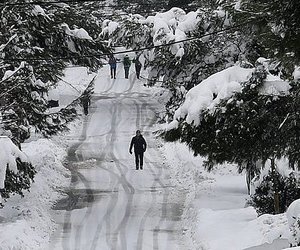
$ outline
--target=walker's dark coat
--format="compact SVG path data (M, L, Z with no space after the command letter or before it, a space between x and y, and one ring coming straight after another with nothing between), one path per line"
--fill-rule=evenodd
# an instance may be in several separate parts
M132 149L133 146L134 148L134 152L139 153L145 152L146 150L147 145L145 140L142 135L138 136L134 136L131 141L130 148L130 152Z

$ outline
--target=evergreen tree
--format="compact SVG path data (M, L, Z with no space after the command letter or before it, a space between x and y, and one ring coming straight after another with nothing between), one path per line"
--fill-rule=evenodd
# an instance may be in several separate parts
M262 0L254 1L244 0L240 2L240 6L234 9L228 4L227 10L231 12L233 16L233 20L236 24L245 23L240 29L240 32L244 34L245 38L249 38L250 43L258 44L264 50L264 54L260 56L277 59L280 63L281 61L282 72L288 78L291 74L295 64L299 64L300 58L300 48L299 44L300 38L300 30L299 26L300 18L300 8L297 0L281 0L270 1Z
M33 166L28 160L26 155L21 151L18 148L9 138L4 136L0 138L0 142L2 153L6 154L1 161L2 166L0 166L1 169L0 174L0 207L2 207L4 202L13 194L18 194L23 196L23 190L29 190L31 184L33 180L34 176L36 172Z
M45 113L47 106L45 98L48 88L56 83L59 78L63 75L63 70L68 63L90 67L95 70L102 65L100 55L109 51L102 43L79 36L87 31L76 29L66 30L69 16L65 14L71 12L70 16L80 24L85 20L89 28L94 32L93 37L97 37L97 33L95 18L90 19L84 15L80 15L82 8L78 10L75 8L46 5L45 9L37 5L27 4L25 2L15 5L1 5L1 17L0 21L2 27L0 40L2 44L1 49L2 55L0 76L3 80L0 87L4 94L3 98L1 111L4 112L3 119L5 124L5 129L10 130L13 138L18 144L24 141L29 135L30 126L34 126L39 131L46 135L49 131L50 135L59 130L50 131L49 128L54 127L48 124L58 122L57 118L62 116L57 114L52 115L55 121ZM16 72L9 78L5 77L9 73ZM13 1L7 1L7 3L17 3ZM81 32L79 35L75 32L79 30Z
M275 172L271 172L263 178L263 180L260 185L256 188L255 192L251 197L250 205L253 205L259 215L264 214L269 214L280 213L284 213L288 207L292 202L300 197L300 185L299 181L297 177L293 172L288 176L284 176L280 175L276 170ZM274 202L275 202L274 197L274 192L279 192L279 212L275 211ZM276 184L274 186L274 179Z
M29 138L31 132L36 131L46 136L50 136L67 127L67 123L75 118L77 113L74 105L79 104L79 100L75 100L73 104L55 113L48 114L47 109L47 102L45 98L49 88L53 86L63 74L66 65L71 64L85 66L95 70L102 66L101 55L109 52L105 45L95 39L100 31L100 24L95 17L84 14L84 6L78 9L62 4L50 4L41 2L41 6L32 4L27 1L18 1L10 0L0 4L0 51L1 55L0 62L0 106L1 134L7 134L19 148L22 142ZM6 170L5 187L1 192L3 198L8 198L11 193L18 193L22 195L23 190L29 188L35 172L31 164L17 161L19 173ZM90 34L79 26L82 22L86 24L86 28L90 30ZM67 29L69 20L72 25L78 25Z
M274 159L284 157L287 152L289 140L295 136L292 134L287 134L286 130L281 129L282 123L285 119L287 113L291 112L290 101L290 95L277 96L261 94L259 90L263 85L267 75L266 71L262 66L258 66L249 81L245 83L242 92L234 94L230 99L225 99L221 101L213 114L209 110L204 110L200 115L201 122L199 126L194 126L182 121L177 129L166 132L165 137L168 140L179 140L186 143L193 151L195 155L201 155L207 157L206 166L210 171L216 164L228 162L238 164L240 172L246 170L251 178L259 172L261 165L257 165L258 161L264 163L268 160L272 161L271 167L275 172L275 166Z
M172 94L166 108L167 117L172 117L174 110L183 102L186 91L196 85L208 76L234 64L238 59L241 54L247 54L246 45L239 33L229 32L221 35L217 32L229 26L228 22L229 18L225 12L220 11L220 15L215 13L213 9L205 9L197 11L198 19L198 24L194 29L185 33L186 39L195 38L195 40L169 45L167 44L175 41L174 34L177 28L176 24L169 26L170 33L163 29L158 30L154 35L153 24L150 22L143 22L143 17L125 16L118 20L119 26L113 34L108 38L110 43L122 44L123 46L138 49L142 47L151 47L158 43L162 45L150 51L144 50L143 55L146 59L145 65L149 70L149 85L155 84L158 79L163 79L162 86L170 90ZM179 9L174 9L173 12L178 20L187 13ZM175 56L176 52L180 49L185 52L183 56Z

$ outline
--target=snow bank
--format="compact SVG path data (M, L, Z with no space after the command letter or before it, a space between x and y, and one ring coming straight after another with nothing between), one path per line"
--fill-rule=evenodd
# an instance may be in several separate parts
M57 82L57 85L49 90L47 98L49 100L59 100L59 108L52 108L48 110L51 112L56 112L60 109L70 104L74 100L80 96L94 77L95 77L95 73L89 74L87 67L72 67L64 69L64 78Z
M57 192L56 188L65 186L69 184L69 172L62 166L62 161L66 155L65 149L60 147L50 140L44 139L27 143L22 145L24 151L38 172L35 177L35 182L33 183L29 193L24 193L25 197L14 196L7 201L3 209L0 209L0 242L1 250L12 249L46 249L50 235L55 229L55 225L51 219L49 211L54 201L60 198L61 194Z
M196 233L197 237L204 249L217 250L221 249L224 250L238 250L266 243L272 243L274 239L279 238L283 236L287 237L286 233L287 231L287 224L285 214L275 215L263 215L257 218L257 214L253 207L246 207L248 208L243 208L224 210L200 209L198 215L198 229ZM216 227L219 230L216 232Z
M203 158L198 156L194 157L192 152L188 149L186 145L177 142L175 143L167 143L163 145L162 149L166 157L167 164L171 166L170 180L175 186L176 190L184 190L186 195L184 211L182 217L182 225L184 232L184 240L188 242L189 249L218 250L239 250L248 248L266 243L270 243L277 239L284 239L288 238L288 222L285 214L271 215L268 214L257 217L257 213L253 207L245 207L246 199L248 198L245 178L242 174L238 174L235 165L224 164L219 166L211 172L207 172L203 166Z
M290 231L290 233L289 242L294 246L298 245L300 242L300 199L293 201L288 208L286 214Z

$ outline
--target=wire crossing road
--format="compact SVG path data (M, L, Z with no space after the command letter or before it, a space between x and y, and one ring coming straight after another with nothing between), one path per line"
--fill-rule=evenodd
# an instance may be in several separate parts
M151 89L143 87L141 82L137 80L135 74L131 72L129 79L125 79L123 69L119 69L117 73L117 79L110 79L109 68L105 67L100 70L96 80L95 92L90 109L90 113L85 119L82 131L68 152L67 167L71 170L72 178L70 186L67 191L68 197L59 201L54 208L54 220L59 224L59 228L53 235L48 249L81 250L114 250L181 249L187 249L182 244L180 223L185 195L170 185L168 172L168 168L163 161L163 156L152 133L154 125L157 121L158 103L151 96ZM144 161L144 170L135 170L134 156L129 154L129 142L137 129L140 129L147 142L148 146Z

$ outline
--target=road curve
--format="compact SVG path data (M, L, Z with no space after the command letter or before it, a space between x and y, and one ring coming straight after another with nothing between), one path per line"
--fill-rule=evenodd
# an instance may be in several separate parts
M158 104L152 97L151 91L143 87L141 82L135 79L135 75L131 74L130 79L122 79L120 70L117 74L118 78L112 81L106 76L109 69L105 68L100 71L96 81L96 93L92 100L89 116L85 117L82 133L75 137L76 142L69 148L66 166L71 172L71 183L66 192L66 198L58 201L53 210L53 218L59 225L59 229L54 232L48 249L79 250L119 250L178 249L182 250L186 249L182 241L180 223L183 208L184 194L180 193L177 200L171 199L170 194L175 188L171 186L168 171L163 161L163 156L157 147L157 143L152 133L153 125L157 122ZM145 154L144 170L135 170L134 157L128 153L129 143L137 128L141 130L148 144L148 148Z

